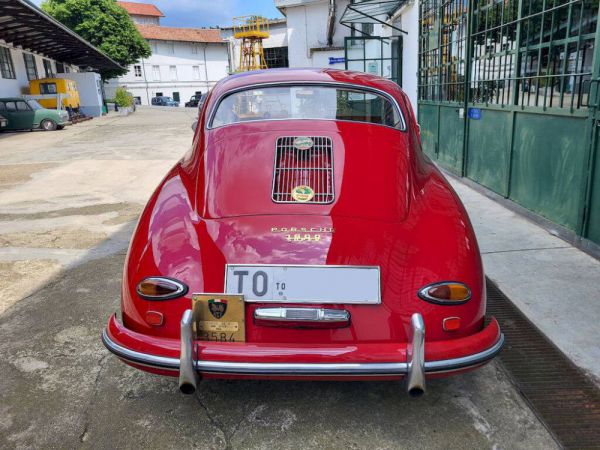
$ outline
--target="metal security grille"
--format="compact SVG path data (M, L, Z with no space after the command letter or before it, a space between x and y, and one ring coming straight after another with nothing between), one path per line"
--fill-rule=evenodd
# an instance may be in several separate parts
M333 202L334 198L332 141L327 137L310 137L314 145L304 150L293 146L297 136L287 136L277 138L272 197L273 201L277 203L299 203L292 195L294 189L303 186L307 186L315 193L310 199L300 203L315 204L325 204Z
M469 3L462 0L425 0L420 3L420 41L419 98L423 101L454 102L468 102L474 104L492 104L573 111L587 106L591 83L598 11L598 0L473 0Z

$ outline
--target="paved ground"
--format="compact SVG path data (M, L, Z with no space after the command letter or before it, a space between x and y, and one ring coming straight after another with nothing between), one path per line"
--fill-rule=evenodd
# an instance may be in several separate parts
M465 204L477 234L486 273L529 319L600 386L600 340L598 324L600 320L600 262L552 234L552 230L547 231L472 189L459 181L451 178L451 182Z
M427 395L418 401L407 398L400 383L235 382L203 381L197 396L186 397L178 393L176 381L135 371L109 355L100 342L100 333L110 313L117 309L122 265L132 226L149 194L172 163L188 149L191 139L192 110L156 111L141 108L134 116L97 119L53 133L19 133L0 135L0 402L0 448L137 448L143 446L154 448L419 448L497 448L550 449L557 445L530 411L496 362L465 376L429 382Z

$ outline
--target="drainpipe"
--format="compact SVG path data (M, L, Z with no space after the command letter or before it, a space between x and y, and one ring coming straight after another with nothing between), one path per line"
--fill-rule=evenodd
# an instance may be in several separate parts
M150 105L151 104L149 96L148 82L147 80L145 68L145 62L143 58L141 58L142 64L142 68L144 76L145 87L148 105Z
M203 47L203 53L205 70L206 86L208 92L209 87L209 83L207 66L206 51L207 45L209 44L205 43Z
M327 29L327 46L332 48L333 44L333 37L335 25L336 15L336 5L335 0L329 0L328 24Z

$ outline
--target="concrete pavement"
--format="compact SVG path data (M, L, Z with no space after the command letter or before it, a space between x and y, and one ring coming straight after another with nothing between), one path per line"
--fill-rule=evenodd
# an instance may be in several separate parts
M176 380L142 373L123 364L103 349L99 335L109 315L118 308L122 266L132 227L148 196L172 164L188 150L191 140L190 125L195 111L179 109L170 111L142 109L130 117L110 116L83 123L55 133L13 133L0 136L0 353L0 447L5 448L266 448L497 448L556 449L555 442L525 404L499 365L494 362L478 371L458 377L429 382L427 396L415 401L405 396L403 384L390 382L353 383L238 381L205 381L196 396L184 396L178 392Z
M600 387L600 272L600 262L544 229L501 205L451 176L450 180L465 205L475 229L486 273L523 313L573 361L593 378Z

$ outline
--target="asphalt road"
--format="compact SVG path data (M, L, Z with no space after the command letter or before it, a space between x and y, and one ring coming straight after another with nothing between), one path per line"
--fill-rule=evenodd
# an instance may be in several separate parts
M109 315L118 308L121 271L128 241L136 219L152 190L171 165L189 149L192 134L190 128L195 110L140 109L128 118L113 115L52 132L0 133L0 448L254 448L497 448L548 449L558 447L517 393L502 368L494 362L476 372L444 380L429 381L427 394L422 399L408 399L402 384L393 382L328 382L204 381L194 397L179 394L176 380L142 373L121 363L104 349L99 337Z

